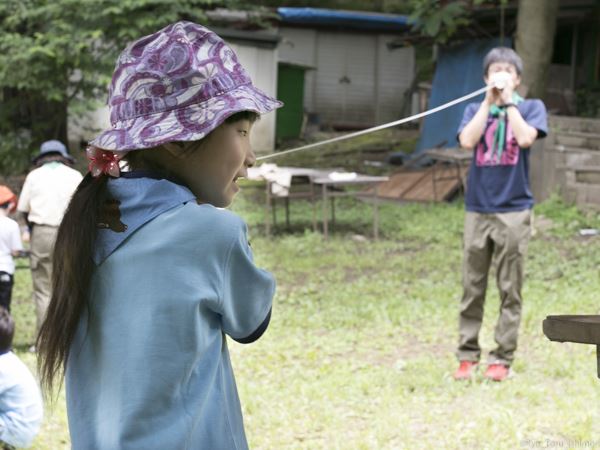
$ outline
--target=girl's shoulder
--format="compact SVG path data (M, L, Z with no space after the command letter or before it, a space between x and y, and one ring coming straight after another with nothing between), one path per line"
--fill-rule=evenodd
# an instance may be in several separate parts
M240 216L229 210L215 207L209 204L200 204L193 202L188 202L181 208L182 222L192 227L197 227L208 228L214 230L219 230L221 234L228 235L239 235L240 232L245 232L247 228L246 224Z

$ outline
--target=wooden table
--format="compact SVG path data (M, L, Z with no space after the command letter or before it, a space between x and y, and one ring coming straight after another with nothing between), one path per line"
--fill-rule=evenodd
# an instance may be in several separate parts
M600 315L557 315L555 316L548 316L543 322L543 332L551 341L564 342L571 342L596 345L597 357L597 369L599 379L600 377Z
M371 196L373 200L373 235L376 240L378 237L378 224L379 220L377 195L378 191L378 184L388 180L389 178L385 176L372 176L360 174L356 174L356 177L349 179L332 179L331 176L319 176L312 179L313 184L321 186L322 198L322 210L323 232L325 238L328 238L328 199L332 200L332 220L335 220L334 209L334 198L344 196L352 196L356 197L368 195L361 191L334 191L330 188L339 188L360 185L374 185Z
M466 168L473 157L473 151L460 148L436 149L438 148L424 151L424 155L426 155L436 162L439 161L449 163L455 166L456 170L456 176L451 178L460 182L460 187L464 193L465 190L465 181L467 170L463 175L463 168ZM436 182L447 178L436 178L436 165L434 164L432 168L433 172L432 174L434 201L438 200L437 195L437 187Z
M317 197L317 191L312 181L314 177L323 176L327 176L333 169L328 170L299 167L294 167L278 166L277 169L291 174L291 183L287 194L283 195L277 195L273 193L273 186L276 182L268 179L263 175L248 176L252 180L262 180L266 182L265 213L265 231L268 236L271 231L271 227L275 225L277 221L276 216L276 203L278 199L283 199L285 206L285 212L286 224L289 228L289 203L290 199L307 199L313 204L313 215L312 220L313 230L317 231L315 198ZM306 183L307 191L295 192L292 190L292 186Z

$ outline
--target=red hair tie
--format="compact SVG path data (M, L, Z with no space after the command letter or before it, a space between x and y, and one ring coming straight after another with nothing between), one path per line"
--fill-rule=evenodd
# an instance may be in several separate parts
M86 150L86 154L90 162L88 168L92 176L95 177L105 174L116 178L120 176L119 162L122 157L111 151L103 150L97 147L92 146L88 146Z

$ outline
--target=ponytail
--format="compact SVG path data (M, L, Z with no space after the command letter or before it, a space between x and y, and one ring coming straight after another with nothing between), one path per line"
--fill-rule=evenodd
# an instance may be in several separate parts
M53 256L52 285L52 295L45 319L36 340L36 347L38 354L38 369L42 387L50 393L58 378L62 376L69 354L69 350L89 295L89 288L94 265L92 257L101 208L108 197L107 182L108 176L93 178L89 172L81 182L74 193L58 230Z

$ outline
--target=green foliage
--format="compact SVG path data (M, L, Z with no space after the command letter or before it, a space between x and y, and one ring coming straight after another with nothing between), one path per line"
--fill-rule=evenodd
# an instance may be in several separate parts
M7 129L0 131L0 172L3 174L19 174L30 162L30 154L29 149L32 148L32 137L31 130L24 128L13 130Z
M442 5L439 0L413 0L412 3L414 10L410 17L415 23L414 28L419 30L424 34L433 38L438 42L445 43L454 33L460 27L468 24L466 4L463 2L453 2Z
M3 0L0 4L0 98L2 105L0 112L0 173L23 168L19 155L31 155L42 140L54 138L66 139L66 112L68 108L82 109L99 98L105 98L107 85L118 53L129 41L157 30L168 24L181 19L206 22L204 10L222 3L214 0ZM20 139L24 129L32 134L30 139Z
M460 1L447 3L445 5L441 5L439 0L412 0L413 12L409 17L414 23L413 28L420 31L427 36L434 38L437 42L444 43L450 38L459 27L469 24L468 13L465 2Z
M450 37L452 37L459 28L469 25L472 22L470 16L472 7L487 3L506 4L508 0L489 1L489 0L452 1L436 0L411 0L410 4L412 9L412 13L409 18L414 22L414 29L419 31L432 38L437 42L442 44L447 42Z

